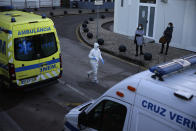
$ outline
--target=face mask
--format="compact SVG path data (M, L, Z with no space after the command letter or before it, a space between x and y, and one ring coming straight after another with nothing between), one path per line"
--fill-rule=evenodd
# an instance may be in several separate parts
M141 25L140 27L139 25L139 29L142 29Z

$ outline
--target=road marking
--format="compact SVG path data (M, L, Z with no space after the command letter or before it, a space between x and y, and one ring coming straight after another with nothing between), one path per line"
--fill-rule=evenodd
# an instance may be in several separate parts
M112 55L106 52L102 51L105 55L112 57L115 59L127 64L134 66L136 66L144 70L148 69L147 68L143 66L138 65L125 60L118 57ZM83 46L84 44L87 48L91 49L91 47L85 42L81 39L78 33L79 27L80 29L81 24L80 23L77 27L75 32L76 34L77 39L82 43L83 43Z
M88 100L94 100L92 98L88 97L82 92L68 84L65 84L65 85L79 94Z
M66 106L78 106L82 104L83 103L66 103Z
M94 100L90 97L87 97L86 94L85 94L79 90L68 84L66 84L66 82L62 80L59 80L58 78L59 83L68 87L73 90L77 93L79 94L88 100Z
M13 131L23 131L23 130L10 116L5 112L0 112L0 119L1 117L0 122L0 126L2 130L10 130L11 129Z
M59 83L63 85L65 85L65 82L59 79L58 78Z

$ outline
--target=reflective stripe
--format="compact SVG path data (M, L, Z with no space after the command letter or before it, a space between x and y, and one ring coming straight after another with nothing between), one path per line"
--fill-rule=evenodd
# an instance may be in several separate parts
M56 76L57 76L57 73L54 71L52 71L53 75Z
M52 78L52 76L48 73L45 74L50 78Z
M13 58L10 58L9 61L9 63L13 63Z
M11 55L11 52L8 52L8 57L12 56Z
M45 65L45 63L49 65L52 64L60 62L59 58L54 60L53 60L41 63L27 66L21 67L15 69L15 72L19 72L33 69L38 68L40 68L44 63Z
M41 79L45 80L46 78L45 79L44 75L41 75Z
M70 124L72 123L67 122L66 121L65 126L72 131L79 131L77 128L72 125Z
M8 44L8 48L10 48L12 46L12 42L10 41Z
M13 53L11 53L13 45L12 42L12 34L9 34L8 37L8 47L7 45L8 49L8 53L9 51L8 55L9 63L13 63Z

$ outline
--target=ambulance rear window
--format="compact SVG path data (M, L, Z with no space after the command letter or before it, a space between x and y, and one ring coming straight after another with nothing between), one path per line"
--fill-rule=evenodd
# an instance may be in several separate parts
M30 36L17 38L14 39L14 43L15 57L16 60L27 61L35 60L38 59L47 57L52 55L57 52L57 48L56 41L54 33L46 33L48 34L43 34Z

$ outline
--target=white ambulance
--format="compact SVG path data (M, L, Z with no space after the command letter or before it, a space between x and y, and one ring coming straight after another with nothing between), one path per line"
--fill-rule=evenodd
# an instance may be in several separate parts
M150 68L149 70L139 73L128 78L124 80L117 84L106 92L100 97L96 100L90 101L73 109L67 114L65 116L64 130L67 131L135 131L196 131L196 55L189 56L174 60L170 62Z

